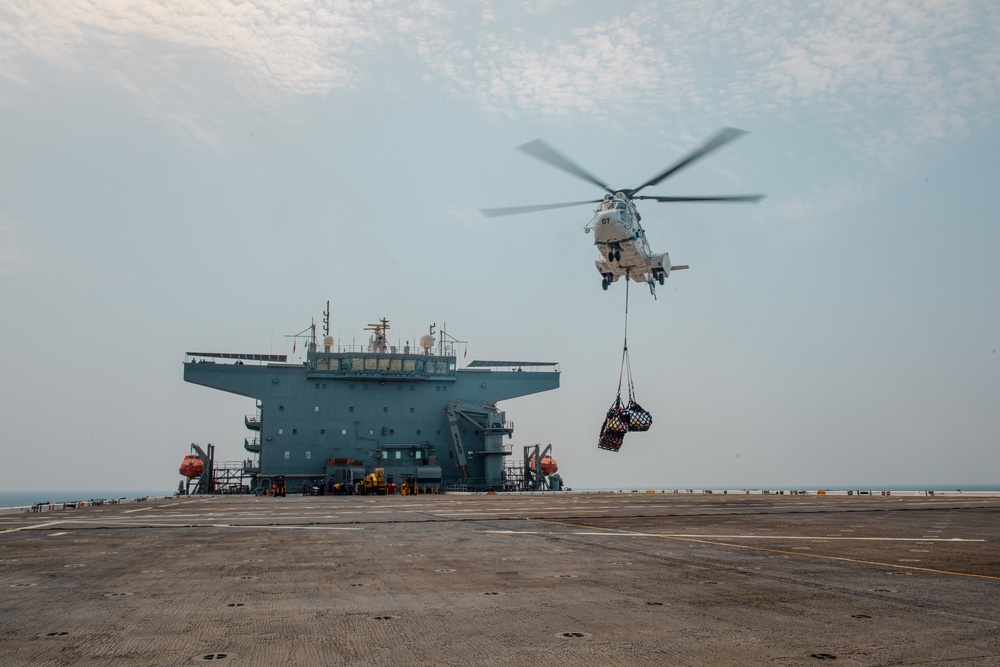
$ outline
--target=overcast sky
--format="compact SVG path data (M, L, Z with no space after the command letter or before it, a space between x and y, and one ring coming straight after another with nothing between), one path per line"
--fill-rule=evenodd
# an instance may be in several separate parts
M1000 461L1000 192L1000 4L986 0L573 2L230 0L8 0L0 6L0 415L6 489L175 489L189 442L215 443L220 460L245 459L243 418L254 402L182 382L185 350L291 353L291 339L331 302L336 339L366 341L365 324L388 317L392 342L414 340L434 321L468 344L468 358L558 361L563 371L559 390L500 404L515 425L514 446L549 442L571 487L807 487L999 483ZM641 204L650 244L692 270L673 274L654 300L642 285L632 288L629 342L637 399L655 418L649 433L628 435L619 454L598 450L597 433L617 390L623 331L624 283L602 292L586 206L487 220L478 209L599 198L600 190L513 150L540 136L615 187L636 187L725 125L751 133L644 194L769 194L761 204Z

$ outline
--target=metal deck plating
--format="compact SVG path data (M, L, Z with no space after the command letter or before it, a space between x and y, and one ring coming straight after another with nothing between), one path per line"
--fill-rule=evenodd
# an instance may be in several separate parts
M205 662L236 665L295 664L527 665L552 660L575 665L809 665L834 658L841 665L991 665L1000 663L1000 497L856 497L550 493L546 494L383 497L204 497L49 512L0 514L0 629L2 664L178 665Z

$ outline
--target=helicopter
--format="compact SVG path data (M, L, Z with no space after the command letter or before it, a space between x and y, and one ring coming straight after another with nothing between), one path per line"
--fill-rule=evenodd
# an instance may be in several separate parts
M542 140L537 139L522 145L518 149L537 159L599 187L606 192L602 199L560 203L501 208L481 209L481 213L488 217L511 215L588 204L598 204L593 217L584 228L585 233L594 233L594 242L601 254L601 259L594 261L601 278L604 291L624 276L627 281L646 282L655 299L655 283L663 284L671 271L689 269L688 265L671 265L669 253L653 253L640 222L641 217L636 207L635 200L649 200L661 202L759 202L766 195L692 196L668 196L638 195L641 190L658 184L694 162L744 134L744 130L728 127L720 130L704 143L649 180L635 188L614 189L579 166Z

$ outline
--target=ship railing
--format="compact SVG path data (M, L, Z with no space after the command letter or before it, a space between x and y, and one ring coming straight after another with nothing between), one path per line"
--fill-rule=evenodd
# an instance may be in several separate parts
M492 491L500 491L504 490L504 485L502 480L491 480L484 477L470 477L466 483L452 483L443 485L445 492L458 492L481 493Z
M349 353L378 354L406 354L426 356L454 356L454 345L446 345L443 350L436 346L426 351L417 345L407 344L387 345L385 349L375 349L366 344L353 344L340 344L332 346L328 349L321 346L317 348L317 352L330 354Z

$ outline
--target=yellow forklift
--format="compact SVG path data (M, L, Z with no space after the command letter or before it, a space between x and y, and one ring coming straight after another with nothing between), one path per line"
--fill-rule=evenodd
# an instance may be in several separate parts
M386 495L387 491L387 487L384 468L374 468L374 472L364 477L361 483L362 490L362 494L369 495Z

